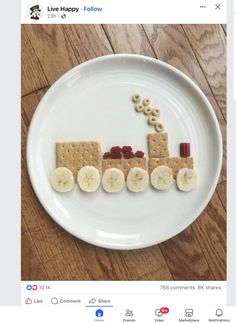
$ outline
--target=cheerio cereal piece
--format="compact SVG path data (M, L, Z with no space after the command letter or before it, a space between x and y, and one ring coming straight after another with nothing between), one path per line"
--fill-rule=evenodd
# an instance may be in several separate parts
M144 111L144 106L140 103L139 103L135 105L135 109L137 112L141 112Z
M137 103L141 101L141 96L138 94L134 94L132 97L132 101L135 103Z
M144 106L148 106L150 104L150 100L146 98L145 99L144 98L142 102Z
M157 118L154 116L150 115L148 118L148 124L153 125L155 125L157 122Z
M164 130L164 126L160 123L158 122L155 124L155 128L157 132L162 132Z
M152 110L152 108L147 106L146 106L143 111L145 115L147 115L151 114Z
M160 109L156 108L153 108L152 111L152 115L155 116L159 116L160 114Z

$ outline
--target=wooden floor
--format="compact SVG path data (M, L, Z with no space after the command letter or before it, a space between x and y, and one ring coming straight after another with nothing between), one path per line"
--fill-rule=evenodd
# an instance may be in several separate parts
M22 30L22 280L226 280L226 275L226 27L219 25L55 25L23 25ZM171 240L156 246L136 251L117 251L107 250L90 245L73 237L52 221L38 201L32 189L27 172L25 153L27 132L33 114L41 98L52 84L64 73L76 65L94 57L114 53L136 53L158 58L178 68L198 84L208 98L214 109L220 125L224 142L224 161L220 178L217 188L208 206L199 218L183 232Z

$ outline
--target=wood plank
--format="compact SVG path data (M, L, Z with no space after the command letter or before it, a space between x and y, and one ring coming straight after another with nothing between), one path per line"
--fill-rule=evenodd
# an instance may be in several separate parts
M34 25L30 24L25 26L25 30L29 38L33 48L42 67L45 74L50 85L54 82L67 71L78 64L78 62L67 37L64 32L62 25L46 24L48 25L40 24Z
M223 24L221 25L224 31L225 35L227 35L227 24Z
M217 191L220 199L225 210L227 210L227 187L226 182L224 182L217 185Z
M81 63L85 61L99 56L112 54L113 52L109 42L103 29L101 25L63 25L66 34L72 46L78 61Z
M193 51L183 29L180 25L144 25L144 28L157 57L158 58L172 65L180 70L190 77L202 90L207 97L215 112L221 128L222 135L224 146L224 155L221 175L219 181L220 182L226 181L226 123L221 111L215 99L203 73L200 67Z
M127 267L126 266L121 253L115 250L110 250L97 247L84 242L80 240L77 240L77 246L79 249L91 280L131 280L132 278Z
M144 55L152 57L155 57L155 55L143 29L141 25L137 25L133 24L129 25L117 24L110 25L102 25L107 35L110 42L115 53L132 53Z
M23 97L22 100L22 113L26 126L29 127L30 123L30 122L37 107L40 101L46 92L47 90L47 88L43 88L45 89L41 89L33 93L32 93L26 97Z
M196 235L213 274L214 276L214 280L226 280L226 214L218 195L216 191L212 198L205 211L195 222L193 226L193 229Z
M25 31L25 27L26 26L22 25L21 30L21 84L21 89L22 95L25 95L48 85L48 83L46 79L39 61L33 49L29 39Z
M212 280L213 276L206 259L198 242L194 232L191 226L184 231L180 234L170 240L165 242L160 245L163 255L173 276L174 280Z
M21 246L21 256L23 261L21 263L21 278L23 281L28 280L48 280L48 277L46 272L39 257L37 250L35 247L29 232L26 226L24 219L22 218L22 225Z
M75 243L83 260L83 264L86 266L87 276L83 277L79 277L80 280L121 280L131 280L129 273L123 262L122 255L117 251L108 250L90 245L78 239L76 239ZM44 263L47 265L47 269L52 273L51 279L58 280L71 279L71 273L68 277L68 273L63 271L61 266L59 266L65 256L62 252ZM76 271L80 265L78 262L70 261L69 260L68 265L71 268L70 271ZM78 279L75 275L73 279Z
M132 251L123 251L122 254L129 272L132 280L173 280L171 273L163 256L159 246L157 244L156 246L140 250Z
M182 25L198 61L209 84L216 100L226 120L226 38L225 34L220 25L213 24L201 25L189 25Z

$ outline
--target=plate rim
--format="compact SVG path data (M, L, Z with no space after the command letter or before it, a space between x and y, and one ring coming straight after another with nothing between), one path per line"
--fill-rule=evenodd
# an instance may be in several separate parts
M156 245L173 238L183 231L195 221L202 213L209 203L214 193L221 173L223 157L223 141L219 123L214 110L209 101L201 89L191 78L175 67L161 60L147 56L137 54L123 53L118 54L112 54L100 56L94 58L77 65L69 70L61 76L51 85L38 104L35 110L31 120L28 132L26 144L26 159L29 176L32 187L41 205L52 219L62 228L77 238L96 246L108 249L119 250L138 250ZM91 240L82 234L75 231L64 224L51 212L44 201L41 197L40 192L37 187L35 178L33 174L30 151L33 130L40 112L40 108L51 94L54 89L64 80L78 70L94 63L109 59L129 59L131 58L146 61L159 65L173 72L191 86L198 94L208 108L208 110L214 123L217 136L218 148L218 162L215 174L216 174L210 190L209 190L204 202L197 210L194 217L184 223L184 226L173 235L166 239L163 239L159 241L143 243L137 246L126 245L118 246L110 245L105 242Z

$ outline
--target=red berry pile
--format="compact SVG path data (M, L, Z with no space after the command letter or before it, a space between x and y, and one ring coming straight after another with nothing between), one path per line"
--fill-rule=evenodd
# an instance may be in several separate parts
M133 157L139 158L143 158L144 156L144 152L140 151L133 152L133 148L130 146L122 146L124 147L116 146L112 146L109 152L105 152L103 156L103 159L122 159L122 158L126 159L135 158Z

